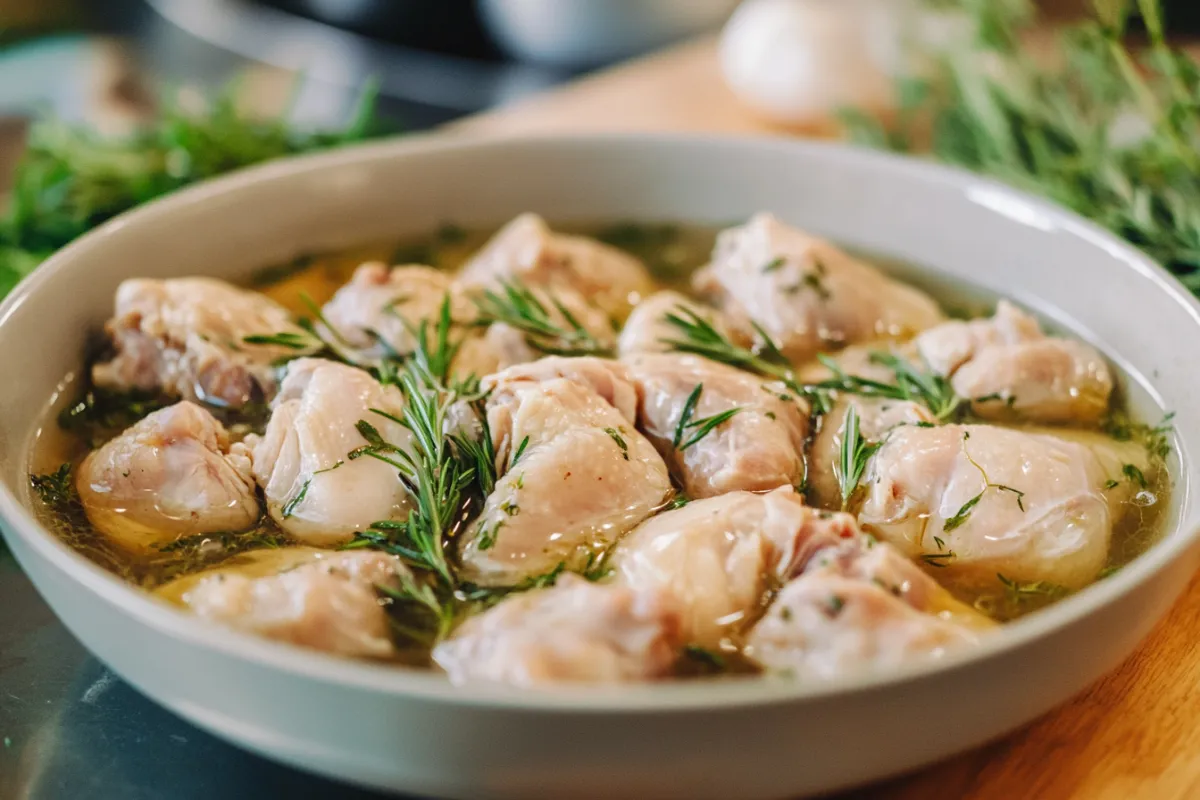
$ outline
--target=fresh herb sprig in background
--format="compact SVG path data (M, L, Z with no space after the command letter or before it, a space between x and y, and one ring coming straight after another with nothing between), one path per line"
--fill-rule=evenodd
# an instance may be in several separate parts
M1166 266L1191 290L1200 294L1200 65L1167 42L1159 0L1093 0L1091 17L1060 31L1056 57L1039 64L1023 47L1024 37L1039 20L1029 0L941 0L929 3L943 12L960 14L974 34L955 41L935 55L934 67L928 77L903 79L898 88L900 106L893 125L860 110L845 111L843 121L851 140L895 151L927 153L935 159L986 174L1021 189L1047 197L1099 223ZM1145 32L1145 48L1131 36L1130 25L1135 12Z
M364 90L352 119L344 129L334 132L305 132L289 125L285 115L275 119L255 119L241 113L233 86L215 95L201 113L168 104L145 127L129 137L105 137L89 129L53 120L38 122L31 128L25 152L16 169L7 207L0 221L0 298L7 293L51 253L118 214L186 186L240 168L281 157L335 147L365 139L383 131L376 114L377 87L373 83Z

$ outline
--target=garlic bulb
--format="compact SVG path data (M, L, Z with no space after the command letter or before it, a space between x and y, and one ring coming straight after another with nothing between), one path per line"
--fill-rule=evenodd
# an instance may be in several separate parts
M900 59L900 19L905 0L748 0L738 8L723 31L718 49L725 81L746 104L771 119L788 123L815 122L844 106L886 106L892 91L891 77Z

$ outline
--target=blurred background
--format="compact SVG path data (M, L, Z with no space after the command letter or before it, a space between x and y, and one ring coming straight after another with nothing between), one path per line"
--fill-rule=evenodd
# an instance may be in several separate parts
M86 116L112 127L139 111L149 85L211 88L239 75L263 110L293 99L295 118L320 125L335 125L346 116L366 78L374 75L381 81L381 112L409 128L421 128L512 101L569 80L595 68L718 26L738 2L732 0L431 0L0 0L0 115L19 116L44 107L69 120Z

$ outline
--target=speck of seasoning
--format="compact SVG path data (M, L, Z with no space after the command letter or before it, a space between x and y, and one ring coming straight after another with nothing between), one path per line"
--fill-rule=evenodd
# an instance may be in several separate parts
M771 411L768 411L763 415L767 418L773 421L777 419L775 413Z
M827 602L826 609L827 615L831 618L836 617L843 609L845 604L843 599L837 595L831 595Z
M785 621L790 621L793 617L793 613L791 608L787 606L782 606L780 613L781 618Z

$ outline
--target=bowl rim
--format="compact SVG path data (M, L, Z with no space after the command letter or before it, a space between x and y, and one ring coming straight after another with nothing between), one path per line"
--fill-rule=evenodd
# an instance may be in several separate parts
M568 713L695 712L726 708L823 701L888 689L968 667L1044 639L1118 601L1151 580L1200 542L1200 510L1190 496L1190 464L1179 446L1179 468L1174 489L1180 496L1181 519L1155 545L1114 574L1051 606L1007 624L974 647L935 658L918 659L886 673L859 672L816 684L766 676L603 686L589 684L524 687L484 684L452 684L445 676L427 670L359 661L312 651L233 630L196 617L123 580L76 552L44 526L7 485L0 483L0 517L5 537L15 538L54 568L142 625L183 644L306 679L403 698L481 708ZM1200 303L1160 265L1107 231L1064 208L964 170L838 143L769 136L661 132L492 136L434 132L281 159L197 184L113 218L52 255L0 303L0 331L25 300L78 260L88 258L120 230L168 218L179 211L256 184L281 182L350 165L436 153L494 150L499 157L507 148L552 147L610 148L667 147L681 143L710 148L776 148L781 154L848 162L887 171L899 179L947 185L966 196L983 189L1102 250L1153 282L1165 298L1180 305L1200 328ZM20 446L27 455L29 435Z

